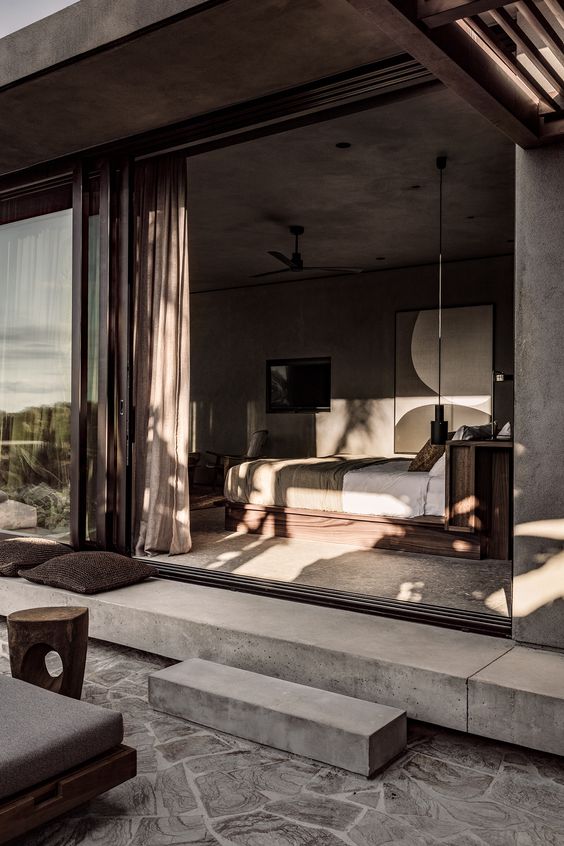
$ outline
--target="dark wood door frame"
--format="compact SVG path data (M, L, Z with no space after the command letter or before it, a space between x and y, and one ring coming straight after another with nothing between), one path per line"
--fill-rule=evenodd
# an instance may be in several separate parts
M72 364L71 387L71 448L70 537L72 546L77 549L85 545L86 513L87 453L87 373L88 351L88 248L90 201L89 193L90 183L88 171L83 162L78 161L74 168L73 185L72 310Z
M98 360L98 427L96 489L96 546L128 552L130 545L130 449L129 438L131 399L130 394L131 342L130 312L132 233L132 195L131 162L127 156L105 158L97 162L100 179L100 232L99 255L100 278Z
M111 347L113 333L111 323L111 291L112 261L114 249L113 240L113 207L112 174L109 159L104 159L98 163L100 187L99 216L99 310L97 426L96 478L96 543L103 548L107 547L110 536L111 494L111 477L113 428L110 424L113 405L113 389L111 369Z
M113 412L114 475L112 481L113 500L112 505L113 520L112 539L114 547L123 552L129 552L131 544L131 449L132 419L131 375L132 361L132 326L133 230L133 166L129 157L121 156L115 164L115 202L114 235L115 240L113 296L111 306L114 317L113 330L114 345L113 354L113 369L115 381L115 402Z

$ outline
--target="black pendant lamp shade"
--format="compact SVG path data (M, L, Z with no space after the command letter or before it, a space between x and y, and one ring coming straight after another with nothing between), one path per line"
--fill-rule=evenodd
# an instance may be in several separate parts
M438 402L435 406L435 417L431 424L431 444L436 445L444 445L448 438L448 422L444 418L445 411L444 406L441 402L441 375L442 353L442 257L443 213L443 173L446 167L447 160L446 156L439 156L436 160L436 165L439 172L439 250L438 273Z
M434 445L440 445L446 443L448 436L448 421L444 421L444 405L440 404L434 405L435 411L435 417L433 421L431 421L431 443Z

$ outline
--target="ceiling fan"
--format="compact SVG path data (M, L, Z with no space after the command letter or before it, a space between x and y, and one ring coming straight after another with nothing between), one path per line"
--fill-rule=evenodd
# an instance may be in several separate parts
M269 271L253 275L251 278L257 278L287 272L291 272L298 273L310 271L319 271L349 273L362 273L364 269L353 267L321 266L308 266L304 265L301 254L299 250L299 237L304 234L304 227L300 225L293 225L288 228L290 232L294 237L294 251L290 259L279 251L268 251L268 253L286 266L284 269Z

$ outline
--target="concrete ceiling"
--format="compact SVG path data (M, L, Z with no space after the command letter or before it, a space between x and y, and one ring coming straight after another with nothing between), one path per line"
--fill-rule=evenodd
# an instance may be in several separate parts
M278 250L289 256L293 245L287 226L300 223L306 228L301 247L306 265L353 265L375 270L437 261L438 175L435 162L437 154L446 154L444 258L449 261L512 253L514 228L514 145L447 89L435 89L396 103L190 158L190 248L191 288L193 292L246 285L296 281L307 276L288 273L261 279L250 279L251 274L284 268L266 250ZM352 147L338 150L335 144L346 140Z
M399 53L392 42L374 27L367 27L363 16L345 0L231 0L83 57L55 69L18 82L0 90L0 173L4 173L117 139L177 122L198 114L283 89ZM10 37L20 39L22 50L41 46L41 26L52 27L57 15ZM80 12L81 3L72 9Z

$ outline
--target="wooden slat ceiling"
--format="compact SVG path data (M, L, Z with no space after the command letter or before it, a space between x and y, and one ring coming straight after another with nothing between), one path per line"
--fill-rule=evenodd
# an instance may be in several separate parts
M508 3L503 0L471 0L464 2L457 0L418 0L418 19L431 29L455 22L475 38L478 45L495 57L520 86L538 102L540 115L559 115L564 105L564 10L560 0L524 0Z
M504 0L349 0L448 85L493 121L517 143L526 148L564 137L564 0L519 0L515 3Z

